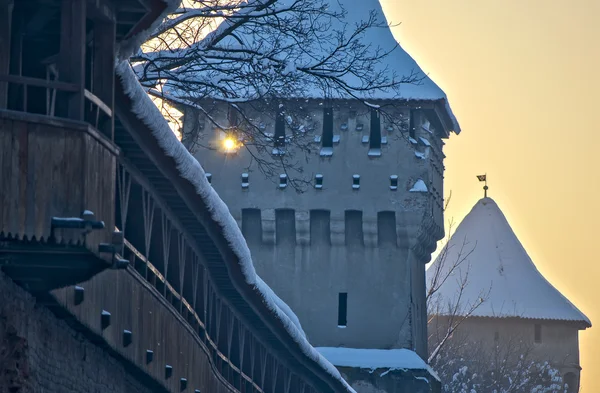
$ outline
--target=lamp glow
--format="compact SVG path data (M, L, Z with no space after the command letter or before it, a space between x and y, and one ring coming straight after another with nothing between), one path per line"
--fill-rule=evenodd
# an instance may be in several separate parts
M236 149L237 145L234 139L230 137L228 137L224 139L222 143L225 150L229 152L233 151Z

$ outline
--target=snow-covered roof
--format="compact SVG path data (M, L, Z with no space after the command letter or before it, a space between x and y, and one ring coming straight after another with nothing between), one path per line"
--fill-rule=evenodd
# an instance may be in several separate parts
M132 102L132 111L153 133L148 137L154 137L166 155L172 157L176 163L181 177L190 182L198 194L209 208L212 218L223 230L223 234L239 261L239 266L247 284L255 287L262 297L266 305L282 323L293 340L298 343L304 355L317 364L334 378L341 382L349 393L355 392L341 376L338 370L308 342L297 317L293 312L264 282L256 273L247 244L236 221L231 215L228 208L211 186L202 167L198 162L178 140L165 119L138 81L128 62L123 60L116 67L116 71L125 92Z
M519 318L576 321L591 326L590 320L553 286L537 269L513 231L504 215L494 200L490 198L480 199L460 224L449 241L447 253L442 252L427 270L427 282L429 287L437 269L441 271L439 277L446 277L449 270L457 260L465 259L440 287L434 300L441 305L440 314L445 314L445 305L450 304L455 305L462 279L468 272L468 282L463 292L460 310L464 312L483 295L484 302L473 312L472 316L491 317L515 317Z
M316 349L335 366L367 369L372 371L378 369L386 369L390 371L397 370L424 370L428 372L435 378L439 380L439 378L433 369L415 352L407 349L362 349L338 347L317 347Z
M371 12L376 15L377 25L365 30L360 39L362 44L374 55L377 49L386 54L374 66L374 72L383 71L390 75L396 75L396 80L406 77L411 77L419 82L402 84L394 88L386 88L370 89L363 92L356 92L355 96L367 100L417 100L441 102L446 113L452 124L453 132L460 133L460 126L450 107L446 94L419 66L415 60L401 47L394 37L387 21L379 0L329 0L329 10L333 12L347 12L343 19L332 18L328 32L339 32L344 31L349 35L360 23L368 20ZM267 39L251 25L238 27L235 37L227 36L214 46L219 50L236 49L255 49L258 53L275 44ZM221 73L222 66L210 71L205 70L192 76L189 69L185 68L185 75L179 76L184 80L191 78L198 81L205 79L208 84L227 79L229 85L237 83L236 92L249 98L254 96L261 87L242 81L231 81L231 75ZM309 55L305 55L299 51L285 54L287 64L286 72L295 72L300 68L316 64L315 56L321 52L324 59L329 53L327 48L320 47ZM297 95L301 98L324 98L323 85L318 83L304 83ZM351 72L340 78L350 86L366 87L361 79ZM164 90L174 96L193 94L193 91L179 91L177 86L170 90L167 85ZM329 91L331 98L352 98L341 91ZM226 19L215 31L225 30L232 22ZM186 56L185 50L179 53L161 54L163 56ZM285 5L293 0L279 0L278 4Z

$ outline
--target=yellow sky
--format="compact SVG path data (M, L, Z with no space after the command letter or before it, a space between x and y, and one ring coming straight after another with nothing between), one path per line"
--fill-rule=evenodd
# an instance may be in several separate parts
M487 171L491 195L498 203L529 254L545 277L573 302L596 324L600 325L600 259L595 248L600 226L600 124L597 120L600 108L600 0L381 0L388 18L393 23L402 22L393 32L404 47L447 94L464 132L451 138L446 145L446 168L445 189L454 192L447 217L459 222L482 195L481 185L474 176ZM594 376L600 368L600 329L596 327L581 333L582 393L600 392L600 381Z

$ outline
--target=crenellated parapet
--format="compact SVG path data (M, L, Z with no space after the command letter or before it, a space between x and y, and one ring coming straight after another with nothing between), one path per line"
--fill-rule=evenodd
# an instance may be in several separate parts
M322 209L309 210L244 208L240 211L232 211L249 244L271 246L279 245L309 247L313 245L336 247L371 248L386 247L407 249L415 245L417 241L421 241L421 232L423 232L423 213L419 211L408 211L398 212L386 210L377 212L373 215L367 215L361 210L334 211ZM436 227L430 238L438 236Z

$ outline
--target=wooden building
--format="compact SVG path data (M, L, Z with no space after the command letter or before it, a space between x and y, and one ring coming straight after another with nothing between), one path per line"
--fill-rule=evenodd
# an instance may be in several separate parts
M152 391L253 392L351 392L339 373L310 346L290 309L255 275L247 247L235 222L206 179L203 170L179 142L132 74L126 59L165 14L180 5L174 0L0 0L0 267L3 273L35 295L44 304L155 387Z

